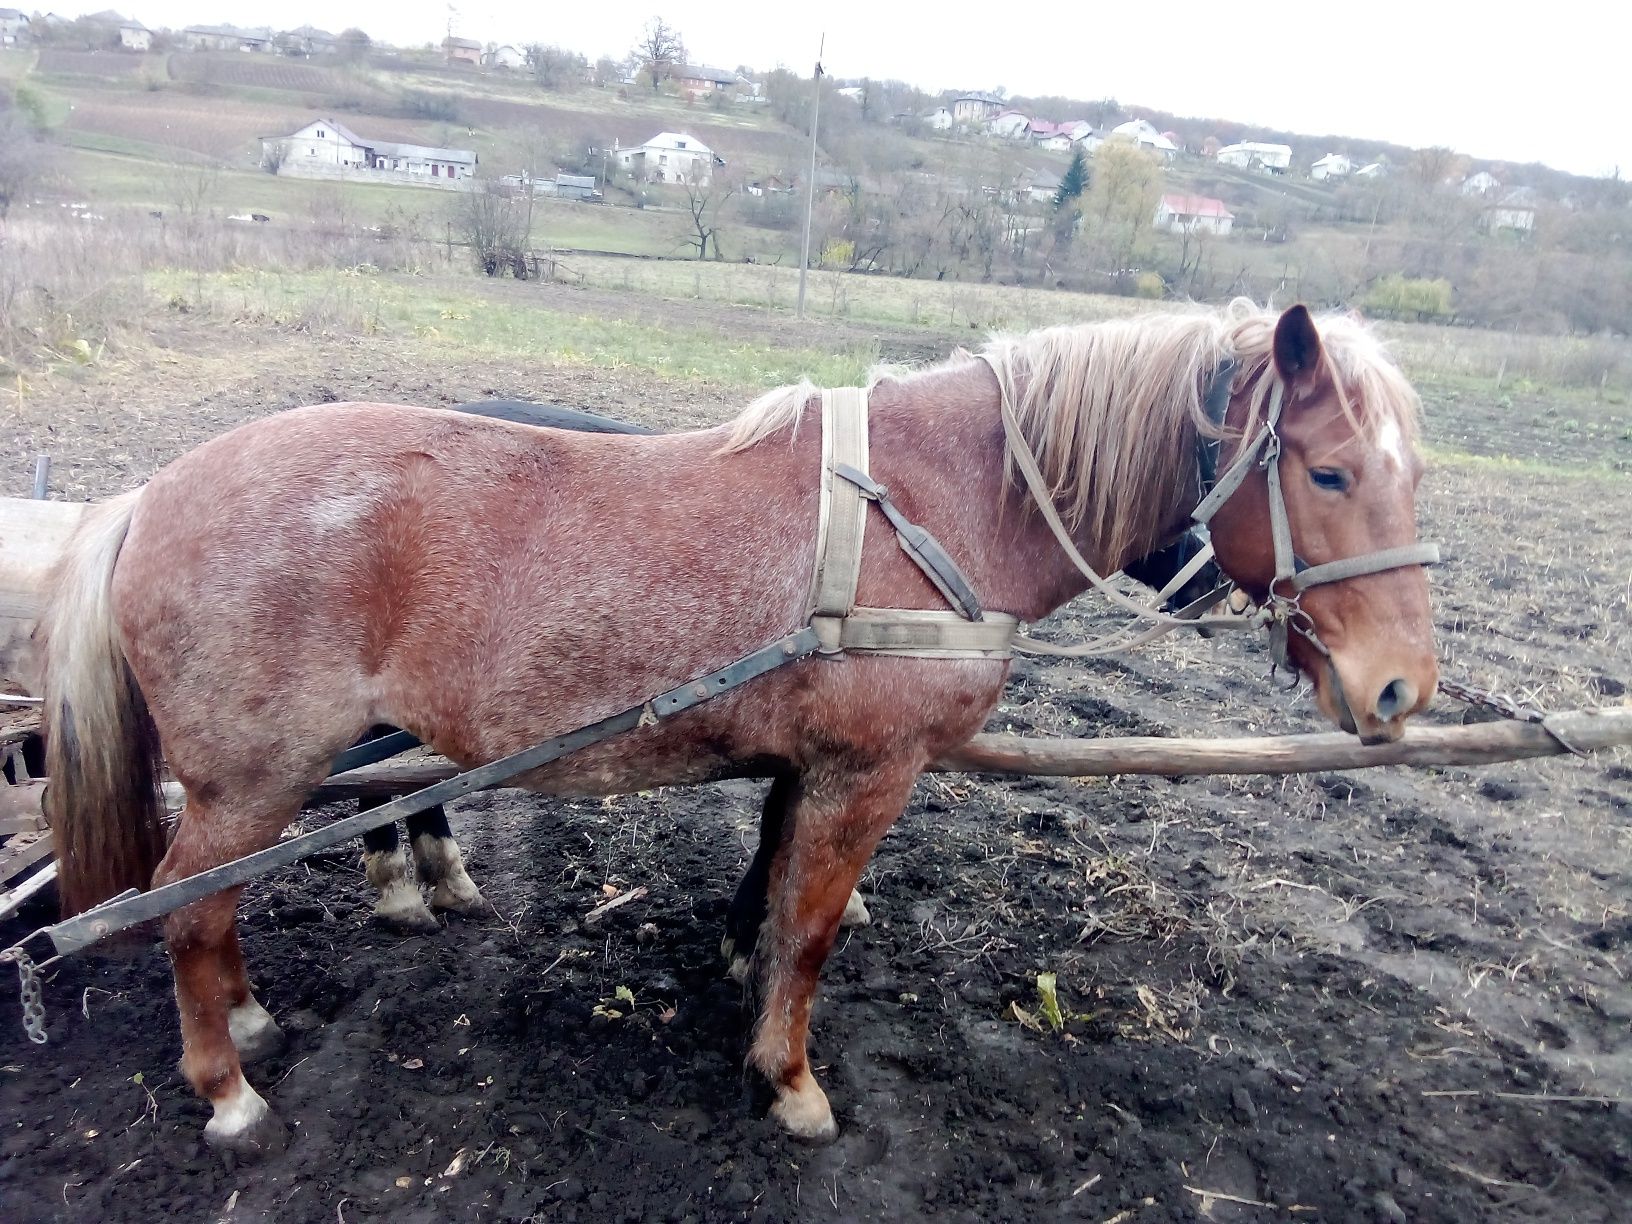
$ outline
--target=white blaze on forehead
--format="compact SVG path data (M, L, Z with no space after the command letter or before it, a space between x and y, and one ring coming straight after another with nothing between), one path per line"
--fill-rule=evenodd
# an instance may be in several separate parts
M1378 435L1378 447L1393 468L1402 468L1405 463L1403 432L1397 420L1389 419L1382 425Z

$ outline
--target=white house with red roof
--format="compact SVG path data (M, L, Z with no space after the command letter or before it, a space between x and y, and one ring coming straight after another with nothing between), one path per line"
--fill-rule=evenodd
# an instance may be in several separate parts
M1231 233L1234 217L1222 201L1213 198L1175 194L1162 195L1156 210L1153 224L1156 229L1171 232L1209 233L1222 236Z

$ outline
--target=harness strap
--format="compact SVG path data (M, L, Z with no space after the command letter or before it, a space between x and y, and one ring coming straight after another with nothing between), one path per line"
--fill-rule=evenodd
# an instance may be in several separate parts
M1420 543L1382 550L1361 556L1340 559L1318 565L1301 568L1292 578L1293 587L1300 592L1310 587L1405 567L1438 563L1441 559L1438 545L1434 543Z
M845 618L818 618L811 623L822 643L821 652L860 651L875 654L929 658L1009 658L1018 625L1017 618L1007 614L988 611L980 621L969 620L954 611L857 607Z
M903 551L930 580L942 596L969 621L982 620L982 610L971 584L952 558L929 532L908 520L890 498L887 488L848 464L838 464L834 470L836 475L857 486L863 497L875 503L895 529L898 542Z
M910 521L890 497L888 489L869 475L867 392L857 387L822 391L823 453L816 561L812 583L810 627L819 642L818 653L832 656L848 651L921 658L1009 658L1018 624L1016 617L982 611L971 582L930 532ZM869 501L876 504L893 528L901 548L956 611L855 607Z
M859 488L854 483L836 478L836 468L842 465L866 473L869 464L866 392L859 388L841 388L822 391L822 468L817 543L811 602L813 617L845 617L855 604L867 510Z

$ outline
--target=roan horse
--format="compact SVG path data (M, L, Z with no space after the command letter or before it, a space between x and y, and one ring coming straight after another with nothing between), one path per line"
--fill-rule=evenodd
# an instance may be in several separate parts
M177 459L147 485L92 510L67 553L44 620L50 791L64 906L75 912L124 889L176 880L272 844L338 752L374 723L402 726L464 766L488 761L614 712L775 641L808 620L822 444L812 389L804 384L762 396L734 424L687 434L635 437L541 431L437 411L365 404L299 409L246 425ZM1212 432L1202 401L1214 371L1233 360L1223 452L1241 451L1271 403L1283 403L1277 456L1229 496L1210 525L1220 567L1261 603L1277 584L1268 477L1278 476L1299 562L1317 566L1414 542L1416 395L1368 331L1346 315L1315 322L1301 305L1278 316L1239 303L1225 310L1046 329L871 388L872 472L960 564L985 608L1032 621L1077 595L1086 584L1030 496L1010 475L1003 407L1037 458L1074 545L1105 573L1173 538L1198 497L1197 439ZM520 779L545 793L603 794L747 774L775 777L765 913L751 945L760 1012L748 1058L775 1091L771 1114L796 1137L831 1139L837 1125L806 1056L813 991L855 882L927 762L977 732L1001 695L1006 659L931 659L848 653L793 663L686 713L567 756ZM1436 671L1426 576L1414 563L1304 590L1287 648L1329 718L1369 739L1394 738L1435 691ZM214 1106L206 1138L243 1153L281 1143L284 1128L243 1076L240 1062L276 1044L277 1026L253 995L236 933L237 888L194 903L167 918L188 1081ZM874 606L937 609L942 597L885 532L869 531L861 558L859 600ZM187 800L167 849L156 787L161 749Z
M377 893L372 919L398 933L425 933L439 931L436 910L479 917L492 909L468 873L442 805L406 818L411 863L401 846L395 821L363 834L365 875ZM765 890L771 855L779 838L774 823L780 819L781 804L774 790L765 803L759 848L732 901L722 950L733 977L746 978L753 937L766 910ZM489 400L457 405L454 410L538 427L589 432L652 435L655 430L560 405L504 400ZM1159 591L1173 581L1204 545L1194 532L1187 532L1178 540L1124 567L1125 575ZM1162 606L1167 612L1182 609L1215 591L1221 575L1210 561L1175 589ZM846 907L840 927L866 926L872 921L864 900L857 890ZM383 797L359 801L361 811L387 802ZM429 904L421 893L419 883L430 886ZM372 728L368 740L392 729ZM740 949L738 937L749 940Z

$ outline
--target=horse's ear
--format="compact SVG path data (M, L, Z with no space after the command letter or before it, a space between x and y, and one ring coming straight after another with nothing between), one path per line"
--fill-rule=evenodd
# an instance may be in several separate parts
M1318 376L1323 358L1321 341L1315 324L1307 308L1300 303L1286 310L1277 322L1273 340L1273 359L1278 374L1291 391L1308 391Z

